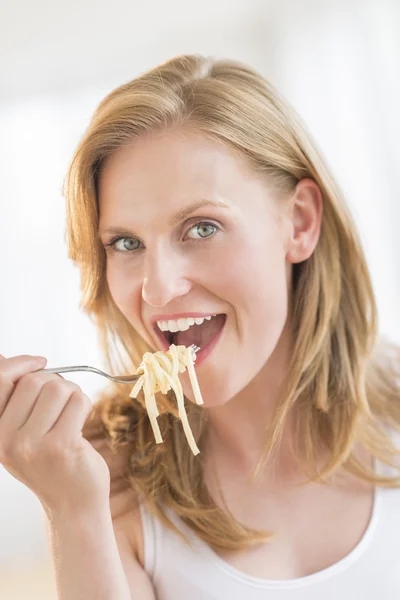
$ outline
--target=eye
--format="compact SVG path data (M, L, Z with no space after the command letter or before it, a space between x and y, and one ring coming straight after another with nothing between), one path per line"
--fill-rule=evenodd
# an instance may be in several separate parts
M220 229L214 224L210 222L200 222L192 226L187 234L186 238L193 239L204 239L210 237Z
M113 251L122 253L126 253L138 250L141 243L139 239L126 237L118 236L105 245L106 248L110 248ZM120 245L119 242L123 242Z

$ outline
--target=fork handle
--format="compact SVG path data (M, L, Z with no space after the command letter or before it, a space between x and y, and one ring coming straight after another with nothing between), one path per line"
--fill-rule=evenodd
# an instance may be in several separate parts
M42 372L61 374L59 373L76 372L82 371L87 372L92 372L107 378L112 381L119 383L134 383L141 375L124 376L120 377L115 377L108 374L101 370L94 367L80 365L82 366L76 366L56 367L52 368L40 369Z
M119 379L112 376L94 367L82 365L80 366L74 366L58 367L42 369L42 371L49 373L56 373L56 374L72 372L92 372L107 378L113 381L119 381Z
M100 374L104 374L104 373L93 367L87 366L68 366L64 367L58 367L41 369L41 371L49 373L57 373L55 374L71 372L87 371L91 371Z

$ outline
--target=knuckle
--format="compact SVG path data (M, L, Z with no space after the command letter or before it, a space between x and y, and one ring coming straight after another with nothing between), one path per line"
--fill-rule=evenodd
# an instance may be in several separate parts
M67 454L68 449L66 448L64 443L63 443L58 439L54 437L49 437L44 441L45 453L53 459L59 460L65 458Z
M29 463L34 461L37 455L37 444L29 437L25 436L16 440L14 447L13 453L15 457L21 459L25 462Z
M23 382L31 384L31 383L35 383L39 381L38 375L34 372L29 372L31 373L27 373L21 377L20 381Z
M40 377L37 373L31 372L33 373L28 373L22 376L17 383L16 387L19 391L21 388L25 390L26 389L37 391L42 387L43 383Z
M82 392L78 392L80 393L75 393L70 397L69 402L73 405L74 409L86 415L90 413L92 406L90 399Z
M8 402L10 396L15 388L14 384L10 378L5 375L0 373L0 418L3 411L7 402Z
M11 382L10 378L5 375L1 370L0 373L0 389L8 387Z
M45 383L46 390L57 395L67 391L70 393L76 391L80 391L80 387L73 382L64 380L64 378L56 377L51 379Z
M14 464L21 461L26 462L32 462L36 455L36 446L31 439L24 437L20 438L16 437L11 441L3 441L0 447L0 462L5 466Z
M70 383L70 388L72 391L74 395L79 394L83 394L81 387L77 384L72 382L68 382Z
M78 407L83 408L87 408L90 402L88 398L83 392L79 390L80 391L75 391L71 397L71 401L75 403Z
M43 387L47 390L45 391L48 392L53 395L57 396L61 394L61 393L65 388L65 383L57 378L52 378L45 382Z

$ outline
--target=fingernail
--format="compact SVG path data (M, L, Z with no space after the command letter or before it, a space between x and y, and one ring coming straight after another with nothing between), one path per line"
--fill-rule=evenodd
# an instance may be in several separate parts
M45 357L41 356L34 356L33 358L39 362L47 362L47 359Z

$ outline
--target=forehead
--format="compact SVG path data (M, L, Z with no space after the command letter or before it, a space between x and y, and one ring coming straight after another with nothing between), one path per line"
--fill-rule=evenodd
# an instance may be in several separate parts
M101 221L118 220L135 211L136 218L163 218L187 204L203 198L210 199L221 199L235 209L240 210L243 206L243 202L251 196L254 202L263 195L265 200L266 185L241 155L217 140L209 139L195 132L180 129L145 135L126 146L119 149L107 159L99 178L99 204Z

